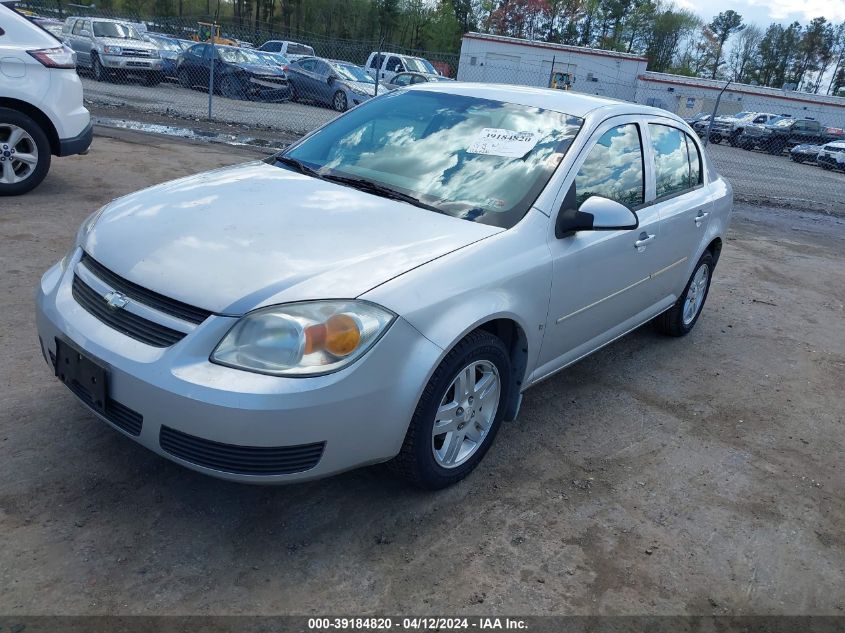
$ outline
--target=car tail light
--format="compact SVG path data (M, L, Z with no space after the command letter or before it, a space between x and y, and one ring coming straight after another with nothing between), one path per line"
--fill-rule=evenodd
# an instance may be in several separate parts
M46 49L30 50L26 52L48 68L62 68L71 69L75 68L75 59L73 51L64 46Z

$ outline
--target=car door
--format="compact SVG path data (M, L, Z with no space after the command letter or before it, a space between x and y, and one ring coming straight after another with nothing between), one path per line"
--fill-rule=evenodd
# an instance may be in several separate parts
M706 183L702 167L702 151L696 140L672 120L656 117L646 120L645 131L647 136L646 153L651 164L649 171L654 174L654 186L648 195L649 202L656 210L660 219L660 239L654 250L657 257L652 280L660 296L673 302L684 288L696 256L706 238L714 197Z
M72 48L76 51L78 64L85 67L90 67L91 63L91 50L92 46L91 37L91 25L90 20L77 19L72 31Z
M204 61L206 50L210 48L207 44L196 44L184 52L182 69L192 85L203 85L207 86L209 77L208 69Z
M395 55L388 55L385 60L384 67L381 74L382 79L390 80L398 73L404 72L407 70L399 57Z
M300 97L311 100L320 100L321 89L318 85L316 74L316 59L305 59L296 62L290 67L295 69L294 85Z
M331 103L334 94L338 88L333 83L329 83L329 79L332 75L332 70L328 64L320 60L314 60L313 73L314 88L318 99L322 102L327 103Z
M548 316L536 377L540 377L570 363L655 315L658 296L651 283L650 276L657 268L656 245L660 238L657 209L646 204L647 170L641 121L636 116L612 117L596 129L579 155L555 203L552 226L560 211L580 206L587 198L596 195L620 202L636 213L640 224L636 230L582 231L558 237L552 231L549 237L553 274Z

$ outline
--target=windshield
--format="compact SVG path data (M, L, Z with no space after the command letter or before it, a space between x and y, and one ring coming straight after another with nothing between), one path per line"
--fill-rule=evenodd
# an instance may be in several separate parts
M358 82L367 83L375 83L373 79L363 68L350 64L333 64L332 67L341 79Z
M93 35L97 37L101 37L123 39L143 39L137 29L130 25L126 24L111 22L93 22Z
M287 48L287 53L296 55L313 56L314 54L314 49L309 46L301 44L289 42Z
M403 57L407 70L432 74L437 74L436 69L425 59L409 57Z
M223 60L230 63L263 64L265 63L255 52L237 48L229 47L217 47L219 57Z
M538 196L567 151L583 122L581 118L550 110L466 96L426 91L397 91L364 103L307 138L284 154L318 171L320 175L361 179L415 198L425 205L455 217L506 228L513 226L523 217Z

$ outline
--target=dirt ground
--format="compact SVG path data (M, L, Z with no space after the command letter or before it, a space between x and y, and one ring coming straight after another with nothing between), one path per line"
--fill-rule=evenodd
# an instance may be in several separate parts
M845 219L786 210L738 208L703 316L689 338L669 341L646 327L527 392L519 421L505 425L477 473L449 490L430 494L411 489L376 467L309 484L273 488L244 486L211 479L161 459L99 422L53 376L37 350L32 297L39 275L68 250L77 226L88 214L112 198L170 178L255 157L244 150L110 131L97 137L90 155L56 160L46 183L26 197L0 199L0 344L4 351L0 384L0 614L314 614L337 613L492 614L845 614L845 389Z

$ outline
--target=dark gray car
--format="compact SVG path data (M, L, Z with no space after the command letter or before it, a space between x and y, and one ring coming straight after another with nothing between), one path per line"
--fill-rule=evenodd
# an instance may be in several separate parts
M289 65L286 72L292 87L294 100L309 101L331 106L337 111L342 112L369 99L375 95L375 82L364 69L348 62L312 57L308 57L297 60Z

